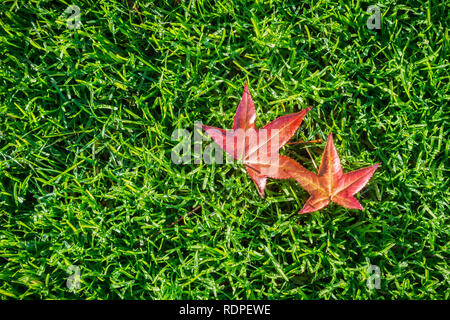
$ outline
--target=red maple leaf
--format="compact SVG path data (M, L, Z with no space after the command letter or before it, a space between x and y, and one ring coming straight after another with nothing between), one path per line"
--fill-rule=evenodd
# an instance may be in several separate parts
M261 129L257 129L255 124L256 116L255 106L248 89L247 85L245 85L243 95L235 114L232 130L226 130L205 125L199 125L219 146L235 159L240 160L244 164L249 175L255 183L261 197L264 198L264 191L268 177L276 179L287 179L292 178L288 172L296 169L298 165L295 161L288 157L279 154L279 149L293 136L306 114L311 108L306 109L299 112L282 116L271 122Z
M327 144L322 157L321 162L317 175L298 164L297 170L290 172L291 176L311 195L300 212L300 214L312 212L319 210L328 205L330 201L334 202L346 208L363 210L363 208L354 195L362 189L368 182L380 163L361 169L347 173L343 173L339 157L334 144L332 134L329 134Z

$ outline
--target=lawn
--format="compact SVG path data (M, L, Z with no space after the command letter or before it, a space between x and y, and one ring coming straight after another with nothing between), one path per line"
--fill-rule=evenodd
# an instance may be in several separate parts
M449 1L384 1L380 3L361 1L165 1L1 1L0 14L0 299L449 299L449 169ZM287 145L280 151L313 171L320 159L328 134L332 133L345 172L382 163L368 184L357 196L365 210L349 210L334 204L311 214L297 215L309 196L295 180L269 180L263 200L241 164L174 164L171 159L172 150L180 141L171 139L175 128L194 132L194 121L222 128L230 128L246 82L256 106L258 128L279 117L312 106L292 141L323 141ZM376 4L380 11L380 29L368 29L368 6ZM78 16L63 13L70 4L80 8Z

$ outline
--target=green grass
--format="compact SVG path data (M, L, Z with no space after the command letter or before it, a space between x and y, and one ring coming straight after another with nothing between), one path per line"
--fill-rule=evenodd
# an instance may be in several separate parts
M1 299L373 299L449 299L449 293L449 91L449 1L388 1L379 4L382 18L381 30L368 30L366 8L376 2L344 1L307 1L299 6L287 1L137 1L137 10L131 1L29 1L3 1L0 5L0 291ZM293 140L324 140L331 131L346 172L379 162L383 164L357 197L365 208L361 212L332 205L314 214L297 215L309 195L293 180L269 180L264 201L241 165L172 164L170 151L179 142L170 140L172 132L179 127L193 131L194 121L231 129L233 116L242 93L244 81L248 83L258 112L257 125L262 126L279 116L313 106ZM304 143L285 147L280 151L314 170ZM70 3L81 7L81 29L67 29L63 12ZM81 276L80 288L73 293L66 285L69 266L78 266ZM380 267L381 289L370 289L367 285L369 263ZM325 142L307 146L314 160L319 163ZM173 225L197 206L202 207Z

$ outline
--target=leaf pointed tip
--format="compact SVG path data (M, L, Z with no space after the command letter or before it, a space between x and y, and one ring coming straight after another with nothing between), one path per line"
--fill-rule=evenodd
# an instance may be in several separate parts
M298 213L300 215L308 213L307 209L306 211L305 208L302 208Z
M310 205L310 201L311 197L305 204L301 210L300 209L299 214L305 214L317 211L319 210L314 207Z
M312 109L312 106L309 107L298 112L297 114L303 117Z
M356 201L356 202L353 207L349 207L349 209L362 210L365 208L358 202L360 201Z
M382 163L377 163L367 168L370 168L371 175L374 173L381 164Z

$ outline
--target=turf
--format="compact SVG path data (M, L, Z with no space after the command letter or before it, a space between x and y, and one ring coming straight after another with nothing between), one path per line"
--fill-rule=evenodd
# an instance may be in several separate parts
M388 1L378 4L381 14L381 29L368 30L368 1L307 1L303 3L283 1L66 1L29 1L1 1L0 10L0 293L1 299L449 299L449 113L449 1ZM172 139L174 129L185 129L192 133L194 121L229 129L246 81L256 104L259 127L285 114L313 106L292 141L323 139L322 143L286 145L281 151L314 171L312 159L318 164L328 133L333 132L345 172L382 162L371 181L357 196L365 210L347 210L334 204L314 214L297 215L309 195L293 180L270 180L263 201L241 164L173 164L170 152L180 142ZM68 28L64 11L70 3L80 7L81 28ZM367 285L374 282L378 269L380 288ZM77 271L82 282L77 286L69 286L75 282Z

